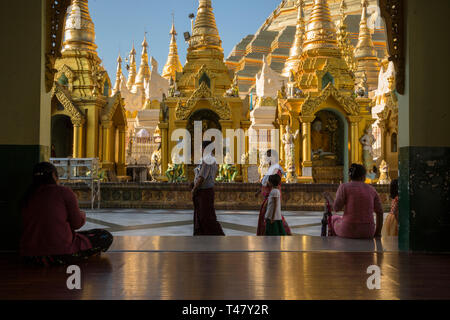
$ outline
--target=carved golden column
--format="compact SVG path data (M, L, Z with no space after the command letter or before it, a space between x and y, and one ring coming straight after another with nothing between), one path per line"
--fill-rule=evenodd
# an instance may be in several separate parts
M283 138L286 131L286 125L285 121L281 120L280 123L280 142L279 159L279 163L286 168L287 164L285 162L285 156Z
M302 152L303 156L302 169L302 176L300 179L301 182L313 182L312 175L312 166L311 143L311 124L315 118L314 116L304 116L299 118L302 124L302 144L303 148Z
M360 151L359 132L359 122L361 121L361 117L355 116L350 116L349 119L351 128L350 133L350 139L351 143L350 148L350 165L354 163L361 163L361 159L359 149Z
M73 158L83 158L84 156L83 152L84 142L84 121L80 120L76 120L72 122L73 124Z
M114 160L113 158L114 156L112 151L113 151L115 147L113 133L114 135L113 129L113 125L112 121L105 121L102 123L103 133L103 162L106 166L107 168L112 169Z
M126 174L125 159L125 144L126 130L125 126L120 126L119 128L118 126L119 134L119 138L118 136L119 141L118 146L118 170L117 175L120 176L125 176Z
M169 126L168 123L159 123L159 127L161 134L161 168L162 178L164 181L166 171L167 171L169 163L170 154L171 150L169 150L169 143L168 130Z

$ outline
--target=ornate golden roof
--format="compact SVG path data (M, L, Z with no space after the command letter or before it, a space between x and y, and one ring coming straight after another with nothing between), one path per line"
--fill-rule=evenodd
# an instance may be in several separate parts
M88 2L87 0L72 0L69 14L68 15L65 26L65 32L62 52L69 50L75 50L88 51L96 53L97 46L95 43L95 27L89 13Z
M306 27L306 30L304 46L304 51L323 48L330 49L337 49L336 30L335 25L331 18L330 10L328 5L327 0L314 0L312 12Z
M163 69L162 76L163 77L169 80L170 80L170 78L176 79L176 73L178 72L182 72L183 68L178 55L178 51L176 39L177 33L175 29L174 23L173 21L172 26L170 33L171 37L171 39L169 53L168 58L166 64Z
M345 0L342 0L340 5L341 17L339 23L337 35L338 45L341 51L342 55L348 66L350 70L354 73L357 69L356 62L354 55L354 48L350 40L350 36L345 20L347 16L346 12L347 6Z
M199 5L192 36L189 42L190 46L189 49L196 49L204 47L213 48L223 51L221 44L222 43L219 34L216 24L215 17L213 12L211 0L199 0Z
M208 83L213 95L222 97L232 84L230 73L224 62L224 55L211 4L211 0L199 0L199 7L193 32L187 54L187 61L183 68L183 72L177 82L178 88L183 96L191 96L199 87L204 80Z
M298 68L300 62L300 58L303 52L303 48L305 32L305 23L304 4L304 0L298 0L297 5L298 14L297 15L297 22L295 38L293 46L290 51L290 55L287 61L283 70L282 75L289 78L291 70L295 72Z

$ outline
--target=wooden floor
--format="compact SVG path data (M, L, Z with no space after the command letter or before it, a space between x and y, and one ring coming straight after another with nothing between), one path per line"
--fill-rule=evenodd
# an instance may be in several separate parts
M410 254L392 252L386 253L284 252L110 252L80 265L82 272L82 290L69 291L66 287L67 276L65 267L42 268L23 266L15 254L0 254L0 300L23 299L131 299L222 300L259 299L280 300L325 299L450 299L450 255L438 255ZM366 269L371 265L379 265L382 271L381 290L369 290L366 285L367 278Z

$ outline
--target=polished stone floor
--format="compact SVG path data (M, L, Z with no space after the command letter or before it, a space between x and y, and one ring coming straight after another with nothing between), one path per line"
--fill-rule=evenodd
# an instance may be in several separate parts
M191 236L193 232L193 215L192 210L148 210L120 209L116 210L112 209L106 210L87 211L87 222L82 230L97 228L105 228L116 236ZM251 236L256 234L256 229L258 217L258 212L254 211L218 211L217 212L218 219L222 226L227 236ZM303 212L285 211L283 213L294 235L299 235L320 236L321 226L322 212Z
M141 252L372 252L398 252L397 238L392 238L372 240L360 240L320 237L322 212L299 212L287 211L283 213L293 232L293 237L255 237L258 213L253 211L217 211L217 215L227 237L193 237L192 211L186 210L132 210L116 209L118 210L100 210L87 212L87 223L81 230L96 228L103 228L111 232L116 238L110 250L117 252L124 252L128 251Z

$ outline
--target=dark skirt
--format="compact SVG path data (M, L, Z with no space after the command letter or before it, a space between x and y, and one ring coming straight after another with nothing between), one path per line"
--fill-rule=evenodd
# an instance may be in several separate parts
M214 204L214 189L202 189L198 190L193 200L194 204L194 236L223 236L225 235L222 228L220 224L217 220Z
M266 235L266 230L265 232L266 226L266 222L265 218L267 207L268 198L265 198L261 206L258 219L257 236L262 236ZM288 235L292 235L290 228L287 222L284 217L283 215L282 218L282 222L283 228L285 231L287 236Z
M271 224L270 220L266 220L266 224L265 233L266 236L286 236L287 234L283 225L283 224L282 220L277 220L272 223Z

